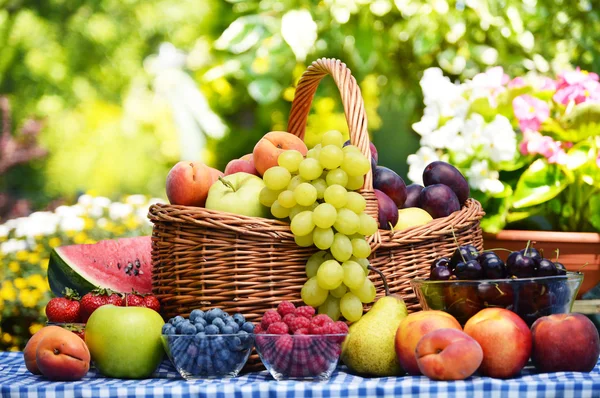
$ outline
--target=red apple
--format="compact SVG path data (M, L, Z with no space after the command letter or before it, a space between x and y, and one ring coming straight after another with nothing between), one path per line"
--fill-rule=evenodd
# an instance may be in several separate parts
M481 347L476 341L461 330L453 329L438 329L424 335L419 341L415 350L418 366L421 372L430 379L437 380L462 380L471 376L479 367L483 359L483 352Z
M479 370L484 375L496 378L510 378L518 375L527 362L531 354L532 344L532 336L527 324L515 313L509 310L501 308L487 308L480 311L468 320L464 327L465 332L476 340L483 349L483 361Z
M229 162L225 168L224 175L228 175L233 174L239 172L243 172L255 175L260 176L254 165L253 156L252 154L247 154L238 159L234 159Z
M533 324L531 328L533 342L532 359L537 370L541 372L553 372L566 371L589 372L594 368L600 355L600 340L598 331L592 321L582 314L575 313L571 314L555 314L539 318Z

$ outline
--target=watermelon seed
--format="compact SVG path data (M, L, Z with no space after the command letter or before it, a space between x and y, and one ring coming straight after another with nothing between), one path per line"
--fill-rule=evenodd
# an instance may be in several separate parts
M121 267L121 264L119 263L117 263L117 267L120 271Z
M141 264L138 258L137 260L136 258L135 263L136 268L140 268L141 266Z
M134 275L137 276L139 272L139 270L138 269L134 269Z

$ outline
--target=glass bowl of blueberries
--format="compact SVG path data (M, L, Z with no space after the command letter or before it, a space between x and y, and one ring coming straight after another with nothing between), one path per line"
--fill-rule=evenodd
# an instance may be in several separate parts
M172 317L162 328L162 341L167 355L175 368L184 379L207 379L236 377L246 363L254 345L254 324L246 320L242 314L237 313L232 316L220 309L214 308L205 312L199 309L192 310L187 319L182 316Z
M429 279L412 279L411 284L423 310L442 310L452 315L463 325L474 315L482 309L490 307L499 307L508 309L516 313L530 326L540 317L558 313L569 313L572 307L583 279L583 274L579 272L568 272L560 262L546 258L538 250L529 246L522 250L511 252L505 262L493 251L480 252L473 245L465 245L457 248L450 258L443 257L432 261Z

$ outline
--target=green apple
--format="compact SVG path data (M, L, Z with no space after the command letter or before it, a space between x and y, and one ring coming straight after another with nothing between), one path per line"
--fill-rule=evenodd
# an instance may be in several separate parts
M131 379L149 378L161 362L164 352L161 340L162 327L164 322L161 316L154 310L143 307L122 307L111 305L104 305L94 311L86 324L85 341L89 349L93 363L100 373L108 377Z
M220 178L210 187L205 206L208 209L216 210L254 217L262 217L267 218L269 214L269 209L261 204L259 200L260 191L266 186L260 177L244 172L239 172Z

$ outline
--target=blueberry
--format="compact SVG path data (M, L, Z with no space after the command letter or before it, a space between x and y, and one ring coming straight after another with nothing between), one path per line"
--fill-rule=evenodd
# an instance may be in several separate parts
M201 352L206 352L207 349L209 345L209 339L207 338L205 333L198 333L197 335L196 333L196 338L198 347Z
M248 333L253 333L254 329L254 325L253 323L248 321L249 322L245 322L242 326L242 330L246 331Z
M226 361L228 360L230 356L230 352L228 350L224 349L217 352L216 355L217 359L221 360L222 361Z
M228 324L225 325L228 326L232 328L232 332L233 334L238 333L239 329L240 331L240 326L236 323L234 321L226 323Z
M217 336L211 340L211 347L212 351L216 353L217 352L222 350L226 348L225 346L226 344L226 339L220 336Z
M196 318L193 322L194 324L203 326L204 327L208 325L208 322L203 318Z
M179 315L174 318L173 325L177 326L180 323L186 321L186 319L181 316L180 317Z
M214 325L218 327L220 330L224 325L225 327L225 322L220 318L216 318L212 321L212 325Z
M210 323L211 322L215 319L217 318L221 318L223 317L225 313L220 309L218 308L214 308L205 313L205 317L206 321Z
M202 332L204 332L205 331L205 327L203 325L199 324L196 324L194 325L197 333Z
M233 327L232 327L228 325L224 325L224 326L220 328L221 335L222 334L234 334Z
M240 327L245 323L245 318L242 314L238 313L236 313L232 317L236 324Z
M205 314L204 311L203 311L199 309L194 309L190 314L189 318L190 320L190 321L194 322L198 319L203 319Z
M211 324L205 327L205 333L208 335L214 335L219 333L219 328L216 326Z
M170 332L171 328L173 328L172 324L168 323L167 323L163 325L162 330L162 334L171 334Z
M196 327L190 323L189 322L185 322L187 323L184 323L182 328L181 329L182 334L193 335L197 333L196 331Z
M227 342L227 345L230 351L239 351L243 349L241 339L238 337L231 337L233 338L229 338Z
M176 324L175 329L176 327L176 334L185 334L183 331L184 326L186 325L190 325L192 324L187 321L183 321L185 322L180 322Z

